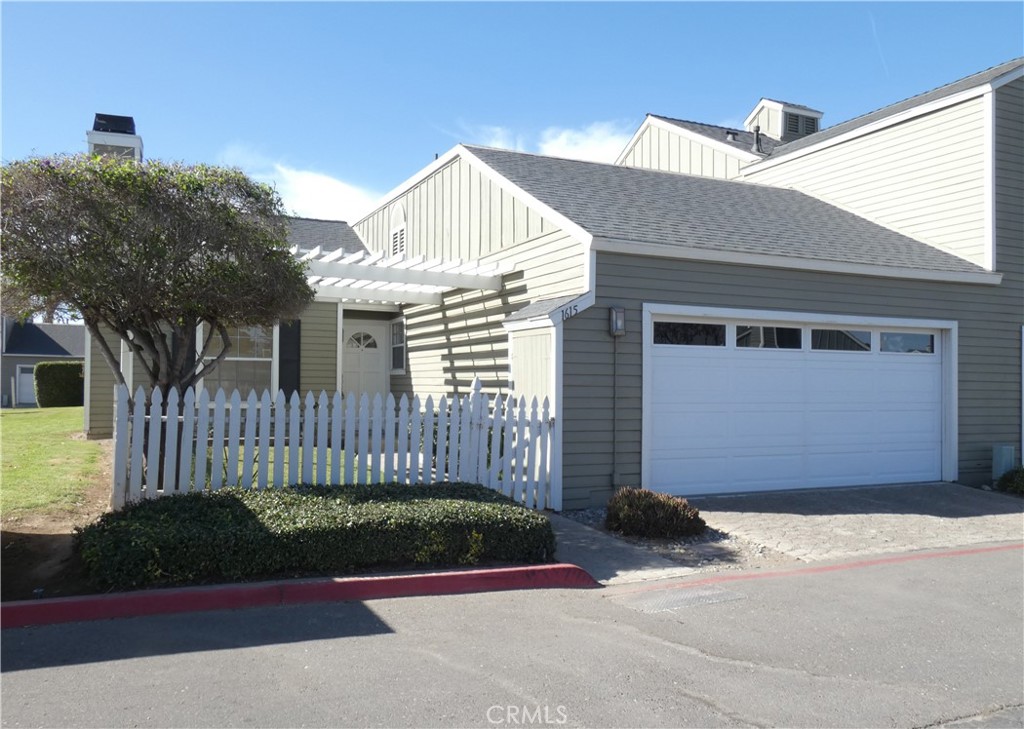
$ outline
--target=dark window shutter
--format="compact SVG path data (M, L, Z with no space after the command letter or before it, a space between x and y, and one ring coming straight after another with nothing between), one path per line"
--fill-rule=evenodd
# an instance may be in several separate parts
M298 392L300 387L300 336L301 324L300 320L282 321L279 330L279 386L288 399L293 392Z

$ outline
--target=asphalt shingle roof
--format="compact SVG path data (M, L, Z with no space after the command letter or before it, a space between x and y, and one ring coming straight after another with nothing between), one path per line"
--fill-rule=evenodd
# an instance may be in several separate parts
M4 354L40 356L84 357L85 349L85 327L81 325L65 324L27 323L15 323L12 327Z
M671 118L652 114L651 116L665 122L694 132L701 135L746 152L752 152L755 138L754 133L743 130ZM769 154L780 143L762 133L761 138L761 147L764 154ZM734 134L736 139L732 140L727 137L728 132Z
M774 159L806 147L829 139L915 107L945 98L990 82L999 77L1024 65L1024 56L996 66L935 89L871 112L804 137L776 146L771 156Z
M793 257L798 259L891 266L945 272L983 273L982 268L797 191L762 185L549 157L467 145L470 152L512 182L595 236L645 243L719 251Z
M565 296L548 299L544 299L533 302L505 318L505 322L523 321L548 315L556 311L570 302L579 297L579 293Z
M320 246L323 252L330 252L341 248L348 254L368 251L356 233L346 222L294 217L288 217L287 222L289 230L288 240L291 245L296 245L302 249L310 249Z

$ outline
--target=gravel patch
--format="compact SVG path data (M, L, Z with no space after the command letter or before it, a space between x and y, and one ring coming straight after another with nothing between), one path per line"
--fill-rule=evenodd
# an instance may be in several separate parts
M562 511L562 516L631 544L645 547L660 556L686 567L702 572L778 568L800 564L801 560L745 538L716 528L711 525L700 535L675 539L658 539L627 536L605 529L606 508L600 508Z

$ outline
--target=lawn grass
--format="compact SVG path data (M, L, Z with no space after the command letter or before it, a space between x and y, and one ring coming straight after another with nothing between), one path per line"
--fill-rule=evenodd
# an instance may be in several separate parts
M100 467L101 448L98 442L83 439L83 407L33 409L7 409L0 411L0 512L5 518L17 512L70 508L78 502L83 488L95 478Z

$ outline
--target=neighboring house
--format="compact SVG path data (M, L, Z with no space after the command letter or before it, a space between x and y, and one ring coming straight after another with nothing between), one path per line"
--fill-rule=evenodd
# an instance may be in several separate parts
M616 485L631 484L682 494L943 480L981 483L990 480L993 444L1021 444L1021 358L1024 317L1024 60L1018 60L837 126L820 130L821 111L763 98L740 131L649 115L615 166L459 145L388 194L378 209L343 232L373 253L341 252L299 240L297 255L309 260L318 299L301 319L297 388L441 395L465 392L477 376L488 391L550 397L557 440L552 459L555 505L566 508L602 505ZM264 357L272 386L282 385L290 350L282 325ZM102 396L103 412L89 422L110 432L110 397Z
M36 404L34 389L34 369L36 364L42 361L83 360L85 349L85 326L69 324L20 323L8 317L2 317L2 346L0 350L0 397L3 407L20 406L32 406Z

